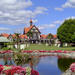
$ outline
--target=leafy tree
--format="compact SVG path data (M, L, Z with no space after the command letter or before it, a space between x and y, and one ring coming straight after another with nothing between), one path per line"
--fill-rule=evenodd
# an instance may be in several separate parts
M27 34L27 36L32 37L32 32L30 30Z
M51 34L52 33L48 34L47 38L49 39L53 39L53 35Z
M72 36L72 42L74 42L75 44L75 34L73 35Z
M70 20L65 20L63 24L57 29L57 34L58 38L61 42L62 43L75 43L75 19L68 19Z
M54 40L51 39L53 39L53 35L50 33L49 35L48 33L47 39L50 39L49 45L50 45L54 44Z
M17 47L19 50L19 44L20 40L19 36L20 34L19 33L15 33L15 40L16 38L15 42L17 43Z

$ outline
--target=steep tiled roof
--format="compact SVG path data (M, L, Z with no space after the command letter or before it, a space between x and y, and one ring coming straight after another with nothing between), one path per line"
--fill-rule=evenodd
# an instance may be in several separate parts
M20 38L22 39L26 38L24 39L28 39L27 35L20 35Z
M43 34L42 33L41 38L46 39L48 35L45 35Z
M1 36L5 37L9 37L9 34L5 33L2 33Z
M41 38L46 39L49 34L45 35L43 34L42 33ZM57 38L57 35L53 35L53 38Z
M26 34L34 27L36 27L37 30L41 33L37 27L35 25L31 25L31 26L26 28L25 26L24 30L24 34Z
M17 36L14 34L12 34L12 37L15 38Z
M53 35L54 38L57 38L57 35Z
M27 33L32 29L33 25L29 26L31 27L25 28L24 29L24 33L26 34Z

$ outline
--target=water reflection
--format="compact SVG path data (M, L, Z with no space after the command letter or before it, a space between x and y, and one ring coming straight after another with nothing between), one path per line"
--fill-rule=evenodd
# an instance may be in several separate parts
M14 62L18 67L18 65L22 66L30 61L27 60L31 57L27 54L18 53L14 53L13 57L12 57Z
M65 72L68 68L69 70L70 65L74 62L75 62L75 59L69 58L59 58L58 61L58 68L63 72Z
M33 55L35 56L31 56L31 60L29 62L30 67L33 68L35 67L35 69L38 64L39 64L40 60L39 56Z
M11 56L7 54L3 55L0 55L0 64L5 65L10 65L14 64L13 59L12 61L12 56Z
M38 64L40 60L39 56L33 55L35 56L32 55L19 53L17 53L13 55L14 64L15 62L18 67L18 65L25 66L23 65L28 64L32 69L34 65L35 68L37 64Z
M41 75L61 75L61 73L66 71L69 67L71 63L75 62L75 59L67 58L59 58L56 56L44 56L46 57L42 56L35 55L25 54L19 53L15 53L12 55L7 54L5 55L0 55L0 64L5 65L17 65L18 67L18 65L23 67L28 66L29 66L34 69L38 69L37 70L40 74Z

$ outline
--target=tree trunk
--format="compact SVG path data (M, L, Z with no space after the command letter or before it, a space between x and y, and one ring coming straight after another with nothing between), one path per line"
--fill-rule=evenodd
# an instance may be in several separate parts
M63 47L63 42L61 42L60 45L60 47Z

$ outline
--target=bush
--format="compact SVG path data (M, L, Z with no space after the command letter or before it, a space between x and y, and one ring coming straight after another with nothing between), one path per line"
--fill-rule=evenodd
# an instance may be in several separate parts
M3 47L2 50L9 50L9 48L7 47Z

